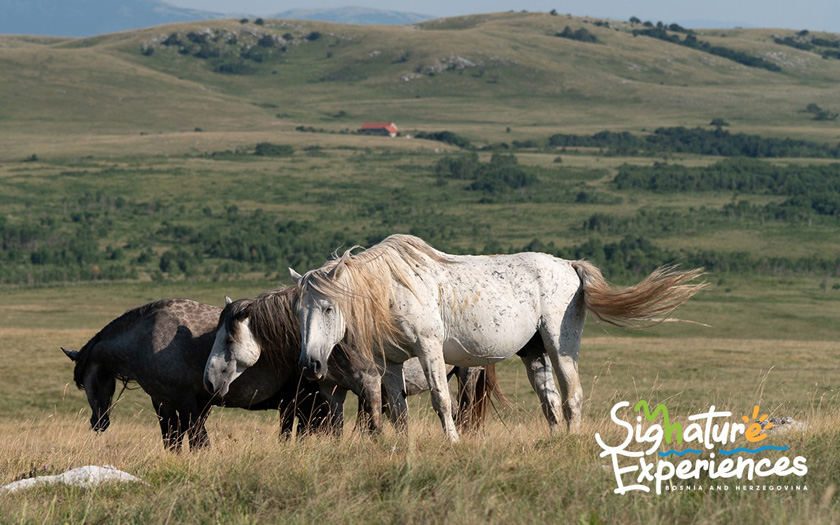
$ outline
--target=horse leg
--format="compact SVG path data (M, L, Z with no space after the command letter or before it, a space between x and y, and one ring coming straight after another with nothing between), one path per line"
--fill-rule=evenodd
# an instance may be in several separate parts
M526 371L530 384L540 400L542 411L549 425L550 434L554 434L558 432L561 419L562 407L562 400L557 391L553 376L551 363L536 335L518 354L525 365Z
M181 440L182 436L179 431L179 422L176 410L167 404L153 399L153 402L157 416L159 420L164 447L168 451L180 451L181 445Z
M326 401L328 423L327 427L330 433L339 437L342 433L344 425L344 405L346 398L347 390L343 388L334 387L326 393L323 388L320 392L321 397ZM320 406L324 406L323 402Z
M457 400L453 405L455 410L455 423L460 432L478 430L484 415L486 403L484 388L480 388L486 380L486 373L484 367L455 367L454 371L458 381Z
M177 438L179 450L184 436L187 435L191 451L197 448L204 446L201 442L207 438L205 430L202 438L203 420L202 411L198 409L198 404L194 401L186 401L177 406Z
M563 414L568 426L568 431L576 433L580 431L581 415L583 399L583 391L579 380L577 356L559 355L552 356L560 385L562 395L564 399L563 406Z
M291 400L283 398L278 406L278 411L280 419L281 428L280 433L280 438L286 440L291 439L293 433L295 418L294 399Z
M357 417L357 426L364 432L377 433L382 431L382 383L379 375L374 368L362 372L357 379L361 384L359 396L359 409Z
M306 424L312 432L325 430L334 435L341 435L344 423L343 408L347 390L323 381L318 382L309 384L315 385L316 390L310 395L312 400L308 414L299 416Z
M563 399L563 415L569 431L577 433L580 429L583 393L578 374L578 361L580 342L585 320L586 311L579 293L572 300L566 309L563 319L559 327L552 327L550 323L544 323L543 330L543 340L552 362Z
M381 385L384 390L388 401L387 404L388 412L392 423L399 433L407 433L408 406L406 401L405 382L403 374L403 363L399 363L388 361L385 363L385 372L381 379Z
M294 416L298 420L297 435L300 438L308 436L317 431L319 424L317 420L318 416L317 412L320 401L320 397L318 393L318 386L308 381L301 381L297 387L295 393L293 406L294 408Z
M416 352L427 378L430 388L433 406L440 418L444 431L450 442L456 443L460 440L452 415L451 399L446 371L446 365L443 358L442 346L440 342L423 341Z
M211 408L209 401L202 404L198 400L196 405L204 407L198 413L198 418L188 427L188 437L191 452L202 448L209 448L210 442L206 429L205 424Z
M278 378L278 384L282 386L275 395L274 400L276 398L278 414L280 421L280 430L279 439L287 440L292 437L294 430L298 399L299 385L302 380L301 376L293 376L284 378Z

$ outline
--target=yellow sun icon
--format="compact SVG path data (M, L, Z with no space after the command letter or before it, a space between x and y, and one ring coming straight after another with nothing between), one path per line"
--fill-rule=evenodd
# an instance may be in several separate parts
M748 441L753 442L758 442L768 437L767 434L763 434L764 430L768 430L773 427L773 423L769 422L764 425L761 424L768 418L768 414L759 415L760 411L759 405L755 405L753 409L752 418L753 423L749 424L751 419L746 416L741 416L744 423L749 425L745 431L745 436Z

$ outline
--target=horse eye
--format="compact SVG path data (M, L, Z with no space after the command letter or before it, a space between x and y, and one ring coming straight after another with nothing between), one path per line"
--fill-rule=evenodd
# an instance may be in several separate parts
M333 307L331 306L329 306L325 308L324 311L325 314L332 314L333 310Z

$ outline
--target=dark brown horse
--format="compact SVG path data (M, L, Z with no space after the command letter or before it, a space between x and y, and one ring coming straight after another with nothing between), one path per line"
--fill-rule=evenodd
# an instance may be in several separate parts
M300 418L299 433L312 432L327 424L330 413L329 406L319 393L316 385L302 380L294 372L280 379L266 360L260 360L241 376L224 396L213 396L203 388L203 371L215 339L215 330L221 312L220 308L183 299L169 299L151 303L128 311L107 325L78 351L63 350L75 363L74 378L76 385L86 393L92 412L90 422L94 431L105 431L110 423L111 405L117 382L135 381L150 397L159 419L164 445L170 449L180 449L184 434L188 433L190 448L198 448L209 445L205 422L212 405L222 405L253 410L280 409L283 435L291 435L295 417Z
M279 378L296 372L300 353L299 332L295 310L297 287L287 287L267 292L253 299L243 299L227 303L219 319L214 346L206 365L204 378L206 390L226 396L241 375L247 373L250 367L264 359L270 362ZM331 355L326 376L318 382L322 392L332 393L334 412L338 407L336 402L343 402L347 390L353 391L359 398L359 424L364 430L377 431L381 429L382 399L388 397L387 411L398 428L405 428L407 408L404 398L430 389L418 359L407 360L403 367L404 382L396 382L392 376L382 376L379 367L338 346ZM487 369L450 367L451 373L458 377L459 386L456 406L459 424L464 429L478 429L483 419L490 393L503 403L507 403L499 390L495 375L495 369L491 364Z

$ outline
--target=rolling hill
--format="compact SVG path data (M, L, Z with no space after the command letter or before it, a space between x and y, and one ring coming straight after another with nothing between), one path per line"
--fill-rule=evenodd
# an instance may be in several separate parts
M505 13L435 20L411 26L351 26L317 22L267 20L262 25L231 20L193 22L86 38L0 37L0 107L1 137L28 135L132 135L155 132L289 130L301 125L332 130L353 129L363 120L391 120L406 128L444 128L463 133L478 143L504 139L510 127L521 137L543 137L560 131L593 133L605 129L638 131L668 125L704 125L718 116L740 131L831 140L839 138L835 122L814 122L804 110L810 102L837 111L836 86L840 78L840 60L774 42L774 33L767 30L716 30L697 33L701 41L764 59L778 66L778 71L746 66L726 58L654 38L634 34L631 24L533 13ZM588 32L598 40L593 43L558 37L565 27ZM0 156L13 155L6 140ZM821 34L823 40L836 41L838 36Z

